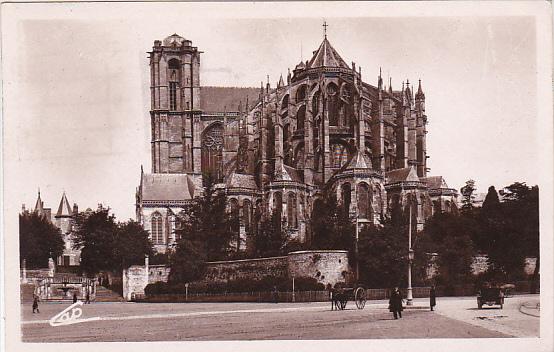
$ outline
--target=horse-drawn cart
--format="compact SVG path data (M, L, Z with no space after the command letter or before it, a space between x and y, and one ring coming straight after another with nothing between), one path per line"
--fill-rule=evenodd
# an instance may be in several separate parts
M366 291L363 287L359 286L352 288L338 288L333 290L331 299L333 306L340 310L345 310L348 300L354 300L357 308L362 309L364 308L367 300Z

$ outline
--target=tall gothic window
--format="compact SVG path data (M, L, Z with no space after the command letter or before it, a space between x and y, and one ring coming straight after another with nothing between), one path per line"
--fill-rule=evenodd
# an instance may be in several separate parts
M288 195L287 200L287 212L288 224L290 228L297 228L298 223L297 220L297 201L296 196L294 193L290 192Z
M341 190L341 199L344 210L348 213L350 208L351 200L351 185L348 183L346 183L342 185Z
M211 175L214 178L215 182L221 182L223 179L222 151L223 147L223 127L219 124L215 124L207 129L203 134L201 156L201 165L202 173Z
M174 111L177 110L177 82L171 82L169 83L170 97L170 110Z
M243 203L242 212L242 217L245 228L246 233L250 233L252 229L252 206L250 201L248 200L244 200Z
M369 186L365 183L360 183L358 186L358 207L359 217L363 219L370 219L370 205L371 207L370 198L370 191Z
M306 107L304 104L298 111L297 114L297 130L303 130L304 128L305 123Z
M319 91L315 93L312 98L312 115L316 117L319 111L319 99L320 95Z
M273 200L273 210L278 214L282 214L282 195L280 192L276 192L274 195Z
M155 244L164 244L163 228L162 221L162 215L158 212L156 212L152 214L151 219L151 232L152 242Z
M346 163L348 159L348 152L346 147L342 144L338 143L333 143L335 144L331 144L330 148L331 154L331 166L334 168L339 168L346 164Z

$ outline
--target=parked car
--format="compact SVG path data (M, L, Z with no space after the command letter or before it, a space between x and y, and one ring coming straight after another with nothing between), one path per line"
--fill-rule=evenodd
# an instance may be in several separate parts
M503 290L499 287L485 287L480 290L478 294L477 299L478 308L481 309L485 304L489 306L496 305L500 305L500 308L503 309L504 301L504 294Z

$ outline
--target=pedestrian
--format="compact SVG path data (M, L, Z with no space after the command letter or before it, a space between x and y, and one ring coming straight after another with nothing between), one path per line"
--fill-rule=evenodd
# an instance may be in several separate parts
M77 296L76 292L74 292L73 297L73 303L76 303L77 301Z
M85 304L90 304L90 292L87 290L85 298Z
M435 306L436 306L436 294L435 287L436 286L432 285L430 291L430 310L433 311Z
M273 291L273 299L274 303L278 303L278 291L277 286L274 286Z
M33 315L35 312L40 313L38 302L39 302L39 298L38 295L34 294L33 297L33 306L32 304L33 310Z
M394 319L402 318L402 313L401 313L403 309L402 304L403 299L398 287L395 287L390 296L389 303L389 311L393 313Z

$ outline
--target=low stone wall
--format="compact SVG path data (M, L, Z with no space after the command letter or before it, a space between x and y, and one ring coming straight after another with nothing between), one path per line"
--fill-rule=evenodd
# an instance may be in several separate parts
M281 278L304 277L312 277L325 285L345 281L345 276L349 272L347 251L337 250L318 250L314 251L305 251L291 252L287 256L228 261L208 262L204 280L214 282L225 282L242 278L255 279L261 279L266 276ZM135 265L123 271L123 295L128 300L132 300L135 294L143 295L147 284L158 282L167 282L171 268L161 265L154 265L148 266L146 262L145 266Z
M244 278L257 279L261 279L266 276L279 277L287 277L287 259L286 255L281 257L275 257L229 261L208 262L206 269L205 280L213 282L226 282L233 280Z
M338 282L345 282L348 272L349 274L348 252L339 250L314 250L310 251L299 251L289 253L287 257L288 269L288 277L311 277L316 279L321 283L325 285L329 284L333 285Z

